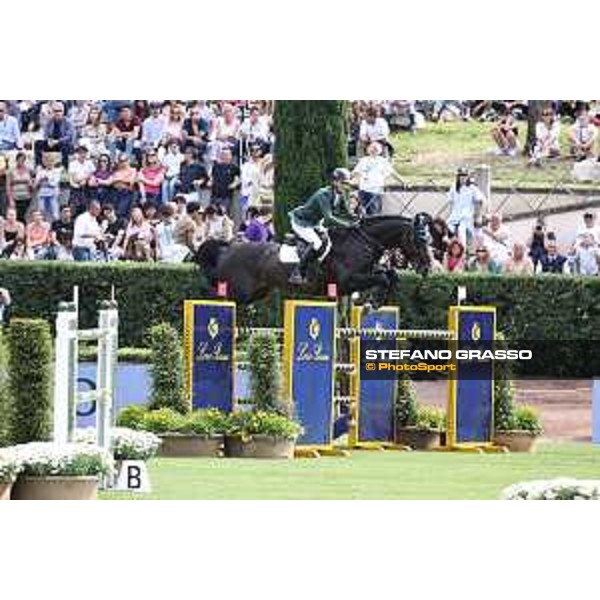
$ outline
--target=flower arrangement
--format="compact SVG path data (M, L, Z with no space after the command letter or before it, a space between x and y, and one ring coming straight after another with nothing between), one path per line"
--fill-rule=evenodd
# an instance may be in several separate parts
M135 430L124 427L116 427L111 429L111 449L115 460L148 460L156 454L161 443L161 439L151 432ZM76 438L77 442L88 444L94 444L96 440L96 430L93 428L86 428L77 430Z
M0 483L9 483L15 480L21 469L21 466L16 453L10 450L2 450L0 453Z
M546 480L542 480L523 482L512 485L503 490L501 495L501 499L506 500L600 500L600 480L582 480L563 478L565 479Z
M249 438L255 435L263 435L290 440L296 440L299 435L303 433L303 427L298 423L279 414L260 411L253 411L251 412L236 412L231 414L228 420L227 433L230 435L239 435L243 438Z
M111 476L113 471L113 461L111 455L94 445L83 443L76 443L58 444L50 442L34 442L26 444L18 445L13 448L20 466L22 475L39 477L58 476Z

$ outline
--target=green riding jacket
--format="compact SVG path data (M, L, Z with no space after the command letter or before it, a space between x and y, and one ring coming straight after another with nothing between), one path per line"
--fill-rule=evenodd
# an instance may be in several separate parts
M351 213L346 199L344 195L335 195L331 187L323 187L316 192L302 205L290 211L289 215L298 225L306 227L315 227L321 224L326 227L334 226L347 227L353 224L354 220Z

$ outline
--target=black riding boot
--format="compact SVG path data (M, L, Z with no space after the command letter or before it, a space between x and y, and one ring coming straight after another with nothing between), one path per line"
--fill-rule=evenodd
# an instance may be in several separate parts
M301 284L306 283L306 276L308 267L312 260L316 260L318 253L311 245L300 257L300 261L292 273L289 279L290 283L297 284Z

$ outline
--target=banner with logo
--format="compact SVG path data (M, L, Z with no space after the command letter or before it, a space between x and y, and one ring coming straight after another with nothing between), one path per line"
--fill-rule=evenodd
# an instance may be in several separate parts
M235 364L235 303L222 301L195 300L184 302L184 333L186 376L186 390L194 409L214 407L229 412L233 409Z
M296 301L288 300L285 304L284 367L284 389L287 397L294 402L296 416L306 431L298 441L298 445L311 446L327 446L331 444L333 433L333 399L335 367L335 353L336 303L313 301Z

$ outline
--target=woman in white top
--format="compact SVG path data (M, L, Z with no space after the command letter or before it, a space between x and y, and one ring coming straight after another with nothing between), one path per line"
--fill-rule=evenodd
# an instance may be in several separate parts
M557 158L560 154L560 147L559 143L560 131L560 122L551 108L545 108L542 114L542 120L536 124L536 141L530 163L539 166L542 158Z
M456 182L449 192L448 199L450 210L450 215L447 222L451 231L454 231L465 248L470 243L474 236L474 218L476 209L476 205L483 203L485 198L477 186L472 182L466 169L460 168L457 173Z

